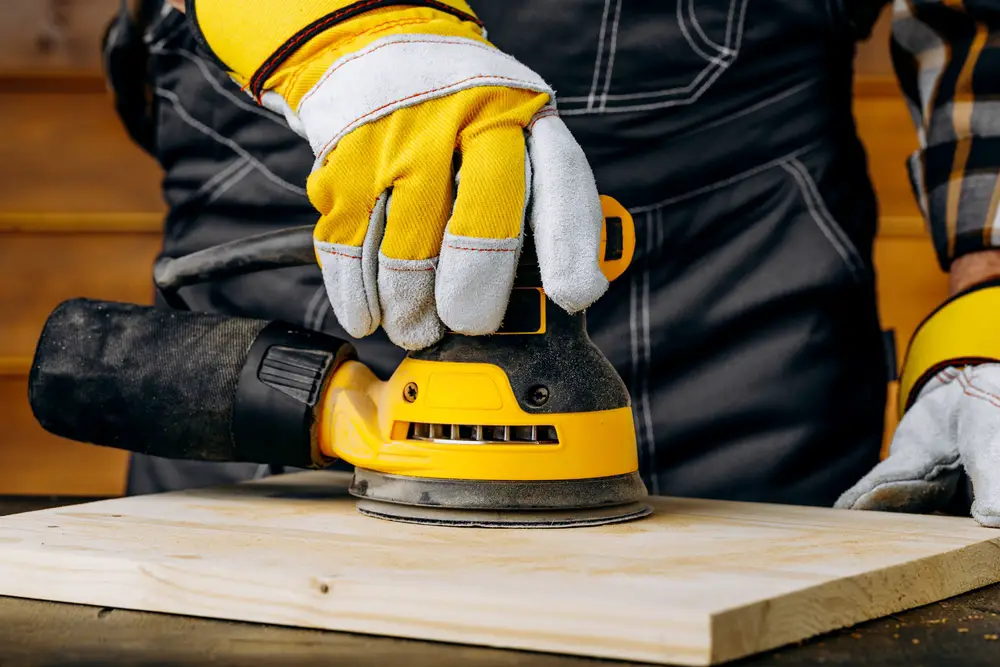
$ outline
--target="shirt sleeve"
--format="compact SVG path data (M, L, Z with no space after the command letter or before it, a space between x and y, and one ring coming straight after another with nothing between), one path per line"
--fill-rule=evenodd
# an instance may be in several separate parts
M996 220L1000 200L1000 22L1000 0L894 0L890 49L894 69L911 113L920 145L907 161L912 188L931 233L941 268L947 271L955 258L983 249L1000 248L1000 221Z

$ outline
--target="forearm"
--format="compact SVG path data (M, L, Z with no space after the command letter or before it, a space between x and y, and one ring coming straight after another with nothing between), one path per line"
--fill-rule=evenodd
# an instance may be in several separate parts
M949 277L949 295L954 295L988 281L1000 278L1000 250L988 250L966 254L952 261Z

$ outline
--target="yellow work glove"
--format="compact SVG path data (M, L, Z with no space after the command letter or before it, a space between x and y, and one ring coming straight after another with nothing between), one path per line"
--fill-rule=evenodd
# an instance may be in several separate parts
M572 313L584 309L604 293L608 284L597 262L603 216L594 178L584 153L556 112L554 92L536 73L488 43L481 25L464 0L410 2L293 0L188 0L188 12L202 41L261 104L284 115L292 128L310 142L316 158L306 189L321 216L314 233L316 251L334 313L351 336L366 337L380 325L398 346L417 350L438 341L446 329L476 335L497 331L505 313L527 221L534 237L544 290L557 305Z

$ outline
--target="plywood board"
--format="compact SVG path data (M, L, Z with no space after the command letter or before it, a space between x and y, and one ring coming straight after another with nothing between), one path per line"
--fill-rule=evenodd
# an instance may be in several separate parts
M315 472L292 474L239 485L110 500L0 518L0 595L256 622L667 664L712 665L845 626L942 599L1000 580L1000 534L966 519L656 497L654 515L641 521L606 527L546 530L496 530L415 526L368 518L356 512L341 473Z

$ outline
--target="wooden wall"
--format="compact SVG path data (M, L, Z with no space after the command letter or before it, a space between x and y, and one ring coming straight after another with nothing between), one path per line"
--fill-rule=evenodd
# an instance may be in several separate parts
M26 376L34 345L45 317L58 302L74 295L149 303L149 271L159 243L159 221L164 209L159 193L158 166L130 142L114 115L99 74L99 37L118 0L5 0L0 30L0 204L0 494L119 495L123 490L126 456L119 452L70 442L47 435L35 424L26 401ZM903 159L916 146L911 122L890 74L885 20L859 54L856 111L882 207L882 229L876 250L884 324L897 330L900 351L917 323L945 295L946 279L937 267L907 182ZM891 408L889 434L895 423Z
M26 399L26 381L31 355L44 318L60 300L80 295L148 303L151 297L148 278L159 241L159 223L164 207L158 192L160 174L157 165L133 145L113 114L100 73L100 36L118 4L117 0L5 0L0 18L0 160L0 484L0 494L118 495L124 491L126 453L67 441L47 434L35 423Z

